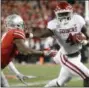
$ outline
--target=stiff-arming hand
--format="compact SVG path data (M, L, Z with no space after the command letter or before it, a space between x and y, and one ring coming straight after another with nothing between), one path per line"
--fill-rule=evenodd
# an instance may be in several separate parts
M53 57L57 54L57 51L55 50L44 50L44 54L45 56L49 56L49 54L52 58Z

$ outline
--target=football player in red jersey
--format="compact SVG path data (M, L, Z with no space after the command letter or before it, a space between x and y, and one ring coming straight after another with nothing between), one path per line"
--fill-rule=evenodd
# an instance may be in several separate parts
M5 34L4 33L2 37L1 48L1 69L4 69L9 63L15 55L16 54L16 50L17 50L24 54L45 54L41 51L38 51L30 49L24 44L25 40L24 25L23 19L18 15L14 14L15 15L11 15L6 18L5 23L5 27L7 28L7 32Z
M30 48L26 46L24 42L25 42L25 38L24 27L24 23L23 19L18 15L14 14L9 16L5 19L5 27L7 31L3 34L1 42L1 69L3 69L11 62L13 58L16 54L16 52L17 50L22 53L25 54L41 54L41 55L45 54L46 56L46 53L42 51L37 51L32 49L28 49Z

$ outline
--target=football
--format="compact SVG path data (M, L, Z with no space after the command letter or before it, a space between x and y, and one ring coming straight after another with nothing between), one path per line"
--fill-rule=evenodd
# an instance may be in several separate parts
M82 33L77 33L79 34L75 34L73 37L73 41L76 43L80 43L84 40L86 40L86 36Z

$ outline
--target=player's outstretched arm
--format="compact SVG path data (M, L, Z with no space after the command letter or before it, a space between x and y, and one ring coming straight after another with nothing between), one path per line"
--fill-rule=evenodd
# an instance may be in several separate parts
M16 69L16 68L12 61L11 61L8 66L11 71L17 75L21 73Z
M36 31L33 32L33 37L39 38L43 38L55 35L53 33L50 29L41 29L40 32Z
M27 85L27 83L23 81L25 80L23 79L28 79L29 77L20 73L16 68L12 61L11 61L8 66L10 70L14 73L15 73L16 77L23 83L26 85ZM30 76L34 78L36 76Z
M16 68L12 61L11 61L8 66L9 69L14 73L15 73L15 74L20 81L23 80L24 80L24 76L26 75L21 74Z
M29 54L35 54L44 55L46 53L44 51L40 51L32 49L26 46L24 42L25 42L24 39L15 39L14 42L16 45L18 50L22 53L26 55Z

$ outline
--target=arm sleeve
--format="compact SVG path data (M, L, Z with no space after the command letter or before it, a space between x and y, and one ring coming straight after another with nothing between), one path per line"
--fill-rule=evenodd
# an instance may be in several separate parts
M14 38L17 39L25 39L25 35L24 31L20 30L15 30L14 33Z
M11 71L17 75L17 74L21 74L20 73L16 68L13 63L14 62L10 62L8 66Z
M47 28L51 30L52 30L56 29L56 25L53 21L49 21L51 22L48 22Z
M81 16L79 16L79 18L80 28L82 28L85 24L86 23L83 17Z

